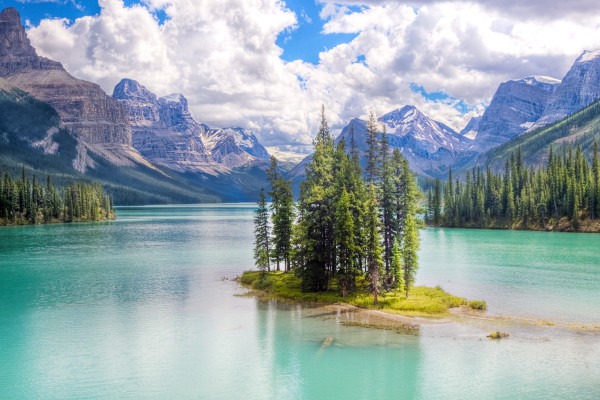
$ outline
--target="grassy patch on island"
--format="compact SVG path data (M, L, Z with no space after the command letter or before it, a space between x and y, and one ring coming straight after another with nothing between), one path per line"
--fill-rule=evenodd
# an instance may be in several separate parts
M328 304L347 304L367 309L379 310L390 313L411 316L441 318L449 315L449 308L465 305L479 309L486 309L485 301L467 301L467 299L451 295L438 286L434 288L424 287L412 287L408 299L403 291L395 290L379 294L379 301L377 305L373 304L373 297L368 291L368 282L362 277L357 277L357 290L345 297L341 297L341 292L337 286L337 282L333 280L328 291L317 293L301 292L301 282L299 278L290 273L276 272L269 272L261 282L259 271L245 271L238 280L245 286L261 292L262 298L301 303Z

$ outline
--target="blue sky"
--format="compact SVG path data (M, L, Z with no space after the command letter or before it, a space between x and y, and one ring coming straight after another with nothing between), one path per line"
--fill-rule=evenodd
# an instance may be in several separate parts
M48 18L65 18L72 21L83 16L97 15L101 10L97 0L18 0L14 1L2 0L0 3L4 7L11 5L17 8L20 12L23 19L28 19L32 25L38 25L40 20ZM137 0L124 0L124 5L140 4L144 2ZM156 12L155 15L162 23L165 17L164 12Z
M322 33L324 22L319 15L323 7L323 3L319 3L309 0L285 0L286 6L296 14L298 21L298 26L294 31L280 33L276 44L284 50L281 58L287 61L293 61L299 59L317 65L319 60L319 53L327 49L331 49L340 44L350 42L359 34L348 34L340 33L326 34ZM358 11L361 7L349 7L350 10Z
M285 6L296 14L298 22L297 29L284 31L277 38L276 44L283 49L282 59L286 61L293 61L299 59L314 64L318 64L320 52L334 47L342 43L348 43L358 35L356 34L326 34L322 33L324 22L319 16L324 4L311 0L285 0ZM10 1L2 0L3 5L13 3L20 11L23 18L28 20L33 25L38 25L41 20L48 18L65 18L72 21L85 15L96 15L101 11L97 1L81 0L35 0L31 1L25 0ZM154 12L155 17L162 23L166 17L163 11ZM135 4L144 4L139 0L123 0L126 7ZM358 11L361 7L349 6L349 10Z

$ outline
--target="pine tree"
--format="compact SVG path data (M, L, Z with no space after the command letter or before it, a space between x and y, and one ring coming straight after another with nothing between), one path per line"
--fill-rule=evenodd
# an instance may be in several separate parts
M381 271L383 267L382 250L380 232L380 223L377 208L378 204L376 196L375 186L372 182L369 187L366 221L366 253L368 273L370 284L370 289L374 297L374 304L378 304L378 298L380 283Z
M449 169L449 174L448 179L445 186L444 193L444 219L445 225L450 227L454 226L454 194L452 173L452 169Z
M291 240L293 218L294 220L294 204L291 186L291 182L283 178L279 173L276 158L272 156L270 166L267 170L267 178L271 186L271 191L268 193L272 200L271 206L273 229L273 248L271 252L271 257L277 262L277 270L280 270L280 261L284 262L284 270L289 272L290 266Z
M335 233L337 257L339 261L339 266L337 272L338 281L342 291L342 297L346 297L349 291L354 288L356 271L355 264L355 254L356 250L354 236L355 230L351 210L350 201L350 197L344 188L336 204Z
M335 253L334 226L334 216L335 212L332 200L333 188L333 160L334 152L333 143L324 114L324 108L322 108L321 125L314 143L315 150L311 159L306 168L306 178L300 185L300 194L298 206L299 212L299 221L296 231L295 266L295 273L301 278L302 290L312 292L324 291L328 288L329 280L335 271L334 258Z
M397 288L401 288L403 281L403 268L402 253L401 246L398 240L395 241L392 251L392 257L391 272L395 278L394 281L393 287Z
M409 296L410 287L414 285L415 276L418 266L418 258L417 253L420 241L417 224L414 215L409 215L406 221L404 240L402 248L403 262L403 274L406 297Z
M258 207L255 211L254 224L255 228L254 230L255 236L254 259L257 267L261 273L261 277L263 282L267 271L270 271L270 244L269 221L269 211L267 207L264 189L262 187L259 196Z
M400 178L394 172L394 167L399 168L390 160L389 153L389 144L384 126L381 139L381 169L381 178L380 189L381 199L380 203L384 254L383 254L385 269L384 286L386 290L393 285L394 276L391 272L392 254L392 250L399 228L397 218L397 197L395 200L396 181Z
M441 190L441 184L440 179L436 179L435 182L432 205L433 203L433 224L438 226L441 222L441 197L442 199Z
M369 119L367 123L367 139L366 139L368 148L367 153L367 164L365 170L368 183L372 183L379 179L379 168L380 156L378 135L379 133L377 121L373 112L370 112Z

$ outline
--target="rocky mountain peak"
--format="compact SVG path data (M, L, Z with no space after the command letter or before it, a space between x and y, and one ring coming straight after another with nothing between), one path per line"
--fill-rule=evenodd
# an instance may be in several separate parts
M166 102L183 103L187 106L187 100L183 94L179 93L175 93L161 97L162 100Z
M129 79L122 79L115 87L113 91L113 97L122 100L131 100L149 102L156 102L157 98L155 94L151 92L135 80Z
M590 51L585 50L577 59L576 58L575 64L587 62L592 61L600 57L600 50Z
M399 123L409 123L418 119L422 119L424 115L413 105L407 105L403 107L390 112L384 115L380 119L381 121L386 123L386 124L394 126Z
M546 125L561 119L589 105L600 97L600 50L596 51L585 51L579 56L558 87L549 101L541 117L533 127L537 127Z
M10 7L3 10L0 14L0 57L8 55L19 56L36 56L35 49L31 46L30 42L25 33L25 29L21 24L21 18L19 13L14 7Z
M177 93L178 94L172 94L162 97L158 98L158 103L163 111L168 113L164 115L164 118L171 119L175 118L175 120L182 119L194 120L189 110L188 103L187 99L181 94Z
M515 80L511 80L501 83L484 113L477 128L477 133L473 134L477 148L482 152L507 141L531 128L542 115L548 102L558 89L560 85L558 80L551 78L533 76Z
M22 25L20 15L15 8L9 7L0 12L0 77L5 77L13 74L25 72L33 70L51 70L55 69L62 70L63 68L61 64L43 57L39 57L27 37L25 29Z
M249 130L238 126L228 128L224 129L224 132L232 136L235 141L236 145L249 154L256 157L260 159L269 159L270 155L253 133Z
M533 86L548 92L550 93L554 93L561 82L560 80L555 78L544 76L534 75L517 80L513 81L519 83Z

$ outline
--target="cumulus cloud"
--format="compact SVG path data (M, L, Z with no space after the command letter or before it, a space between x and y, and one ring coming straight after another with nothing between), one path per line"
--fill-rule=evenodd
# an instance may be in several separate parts
M523 1L525 0L464 0L463 3L467 3L474 6L479 6L519 19L562 19L568 16L579 15L588 15L600 11L600 3L596 0L571 0L567 1L545 0ZM322 3L341 5L368 6L372 6L395 3L400 4L405 4L415 7L420 7L430 5L457 3L456 1L444 0L318 0Z
M301 61L286 62L281 59L282 49L275 44L279 34L292 34L303 15L296 15L279 0L146 0L140 5L125 6L122 0L100 0L101 14L75 20L47 19L28 31L32 43L42 55L62 62L73 75L99 83L108 93L122 77L134 78L159 95L180 92L185 95L196 118L213 126L241 125L254 130L266 145L302 149L316 134L320 105L325 104L330 124L335 132L354 117L367 115L371 109L380 115L407 104L414 104L427 115L460 130L470 117L480 113L501 81L536 74L562 77L582 50L600 48L600 38L597 34L600 18L593 15L548 19L541 23L537 19L515 18L493 1L455 3L419 0L412 2L353 1L349 0L323 2L320 17L324 22L322 34L349 33L357 34L353 40L320 53L317 66ZM448 94L443 100L434 100L413 89L416 85L428 93L441 92ZM520 1L506 0L507 8L516 10ZM581 0L581 7L592 9L596 2ZM167 17L162 24L154 15L159 10ZM529 5L527 12L534 14L537 6Z

